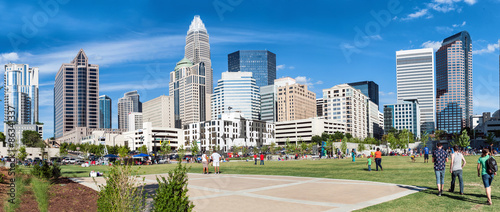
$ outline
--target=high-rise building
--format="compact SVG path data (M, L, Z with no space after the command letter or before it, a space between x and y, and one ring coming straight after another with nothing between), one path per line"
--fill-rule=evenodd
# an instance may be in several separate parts
M373 102L377 105L378 108L379 104L379 85L372 81L361 81L359 82L349 83L347 84L353 87L353 88L358 89Z
M175 128L182 128L183 125L206 121L210 116L210 106L209 102L210 94L205 93L205 63L201 62L197 64L193 64L189 59L185 58L178 62L173 72L170 72L169 95L174 98L174 112Z
M278 105L277 114L277 121L280 122L316 117L316 94L313 92L308 90L307 85L303 85L296 83L292 78L286 78L281 82L277 80L278 84L277 91L277 107ZM288 84L287 80L292 82L292 84Z
M106 95L102 95L100 96L99 97L99 128L106 128L111 129L112 127L112 101L110 97Z
M219 81L212 95L211 108L212 120L219 120L222 114L230 112L231 110L240 112L247 119L259 120L260 104L260 98L259 87L256 86L256 82L254 78L252 78L252 72L223 72L222 77Z
M368 136L371 137L375 138L380 139L384 133L383 129L384 129L383 123L383 119L381 122L380 117L380 112L377 105L373 102L371 100L367 100L367 122L368 126L367 128L368 132Z
M323 98L319 98L317 99L316 99L317 115L317 117L322 117L323 115L323 108L324 102Z
M435 91L434 50L431 48L423 48L425 49L406 50L396 51L396 58L397 84L397 99L399 102L410 99L418 99L420 110L420 129L428 133L432 133L435 128L435 105L436 107Z
M17 144L21 144L22 133L26 130L31 130L39 132L42 137L43 133L42 126L39 122L39 71L37 67L31 67L27 64L16 64L10 63L5 65L4 80L5 91L4 94L4 120L5 140L12 140L11 136L13 133L7 133L8 129L14 130L14 140ZM8 127L7 122L12 122L16 124L11 128Z
M421 128L420 119L419 108L419 104L418 100L404 100L406 101L401 101L398 104L384 105L384 125L385 133L392 129L401 130L406 129L413 133L414 137L420 137Z
M143 103L143 118L144 122L152 122L152 127L171 128L175 128L174 115L174 100L173 96L162 95L156 98Z
M211 65L211 56L210 51L209 36L206 29L204 24L197 14L192 21L186 36L185 55L184 57L191 61L194 64L204 63L204 81L206 93L211 94L213 91L213 71Z
M325 119L345 123L346 133L350 133L353 137L360 138L366 138L368 131L367 124L368 126L367 117L367 107L368 97L363 94L359 89L356 89L347 84L341 84L328 89L323 89L323 97L324 101L323 114Z
M273 84L265 86L260 87L260 94L261 98L260 107L260 120L265 121L272 122L276 122L278 119L278 100L278 95L277 88L281 86L291 85L296 83L295 79L288 77L283 77L285 78L275 79Z
M133 131L138 130L143 128L143 114L140 112L132 112L128 114L128 131Z
M31 67L27 64L16 64L10 63L5 65L4 82L5 87L4 98L4 115L15 114L12 118L8 119L6 116L4 119L4 123L9 121L18 124L37 124L39 116L38 108L39 100L38 96L39 92L39 71L37 67Z
M469 125L469 118L473 113L473 101L472 54L472 42L469 33L465 30L443 40L442 45L436 53L436 108L437 130L442 130L448 133L459 133L462 128Z
M276 77L276 55L270 51L264 50L241 50L228 54L228 72L252 72L255 79L258 87L266 86L273 84Z
M88 58L81 48L75 58L69 63L63 63L55 77L54 94L54 123L55 137L59 138L66 132L78 127L97 128L99 127L99 80L99 66L94 64L88 64Z
M123 97L118 100L118 127L119 129L130 130L129 122L128 117L129 119L129 114L133 112L142 112L142 104L140 101L140 97L137 91L129 91L131 92L126 92Z

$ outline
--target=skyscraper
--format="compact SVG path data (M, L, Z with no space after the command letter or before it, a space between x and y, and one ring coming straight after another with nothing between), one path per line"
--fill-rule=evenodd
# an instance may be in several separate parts
M349 83L347 84L353 87L353 88L358 89L366 96L368 97L370 101L374 102L378 107L379 103L379 89L378 84L372 81L361 81L359 82Z
M211 94L213 91L213 71L211 67L211 56L210 51L209 36L206 29L204 24L197 14L192 21L186 36L185 57L193 63L198 64L202 61L204 64L205 74L205 85L206 93Z
M5 79L4 110L5 110L4 115L15 114L14 119L10 119L4 118L5 122L9 121L14 122L17 124L35 124L38 120L39 116L38 111L39 98L38 100L39 88L39 71L37 67L30 68L28 64L16 64L10 63L5 66L4 81Z
M66 132L78 127L99 128L98 96L99 92L99 65L88 64L88 58L81 48L75 58L69 63L63 63L56 75L54 89L54 115L55 119L54 123L55 137L59 138Z
M212 107L211 105L212 113L212 120L220 120L223 113L229 113L230 110L237 111L243 114L244 118L248 119L259 120L260 102L259 86L258 88L251 72L223 72L222 77L218 82L218 84L212 95Z
M266 86L273 84L276 77L276 55L270 51L264 50L241 50L232 53L228 55L228 72L252 72L255 79L258 87Z
M126 92L123 97L118 100L118 128L120 129L131 130L128 125L129 124L128 117L129 119L129 114L133 112L142 112L142 104L140 101L140 97L137 91L129 91L131 92Z
M419 110L419 105L418 100L414 99L412 100L408 100L400 101L398 104L384 105L384 128L387 134L391 129L401 130L406 129L413 133L414 137L420 137L420 131L421 133L420 125L421 121L419 120L421 116L419 114L420 108Z
M399 103L406 100L418 100L420 110L419 114L420 125L419 129L428 133L432 133L435 128L435 110L436 104L435 91L434 50L431 48L423 48L425 49L405 50L397 51L396 54L397 90L397 99Z
M184 125L205 121L210 117L209 102L207 105L207 100L210 94L205 93L205 63L201 62L197 64L193 64L189 59L185 58L178 62L173 72L170 72L169 95L174 97L174 111L175 127L180 129Z
M162 95L156 98L143 103L143 118L144 122L152 122L152 127L173 128L175 127L174 116L174 100L173 96Z
M112 101L110 97L106 95L102 95L100 96L99 97L99 128L106 128L111 129L112 127Z
M316 94L313 92L308 90L307 85L303 85L296 83L294 79L288 78L283 78L280 80L276 80L275 83L279 83L277 90L278 94L277 95L277 121L280 122L288 121L311 118L317 116L316 109ZM293 84L288 84L289 81Z
M473 83L472 76L472 42L469 33L465 30L443 40L442 45L436 53L436 109L437 129L446 131L448 133L459 133L462 128L469 125L469 116L473 114L473 92L472 88Z

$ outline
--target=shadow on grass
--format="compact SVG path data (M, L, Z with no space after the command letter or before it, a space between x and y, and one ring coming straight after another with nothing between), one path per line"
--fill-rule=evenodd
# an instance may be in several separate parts
M445 191L445 192L442 193L442 196L461 201L466 201L471 203L480 204L486 204L486 195L477 194L469 193L464 193L464 195L459 195L456 193L457 195L455 195ZM429 188L426 190L420 192L426 193L432 195L436 195L437 197L438 192L437 188ZM472 196L478 198L484 198L484 200L472 199L467 196ZM495 196L492 196L492 200L493 199L499 200L500 198Z

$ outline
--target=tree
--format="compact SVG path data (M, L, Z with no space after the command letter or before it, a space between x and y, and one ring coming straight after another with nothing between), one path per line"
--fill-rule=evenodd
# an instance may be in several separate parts
M386 138L388 143L389 143L389 147L392 149L396 149L399 148L399 139L396 138L393 133L389 133Z
M43 144L43 142L41 138L40 139L40 135L38 132L29 130L25 130L22 134L22 140L21 138L22 143L28 147L41 147Z
M323 140L321 136L315 135L313 137L312 135L311 142L316 144L318 145L321 145L321 143Z
M263 145L261 148L262 152L265 153L269 150L269 147L267 145Z
M361 152L365 150L366 150L366 148L365 144L361 143L359 143L358 146L358 151Z
M288 139L287 137L285 144L285 148L286 154L290 154L293 150L293 147L290 143L289 137Z
M329 133L323 132L321 135L322 140L324 141L331 137L331 135L327 134Z
M198 154L199 150L199 148L197 144L196 140L193 140L193 142L191 142L191 151L193 156Z
M147 154L148 151L146 146L144 145L140 147L139 147L138 151L141 153Z
M171 150L170 143L169 141L167 142L162 142L161 145L160 149L163 155L165 156L169 154L170 154Z
M344 133L340 132L336 132L330 137L334 140L338 140L343 138L344 137Z
M129 149L125 146L121 146L123 147L120 147L118 151L118 155L123 158L128 156Z
M348 139L346 134L342 140L340 148L343 154L346 154L347 148L347 141Z
M25 146L21 146L19 150L19 152L17 156L18 160L20 161L24 161L26 159L27 155L28 155L26 151L26 147Z
M234 156L238 155L240 147L236 145L234 146L233 147L233 154Z
M185 154L185 150L183 145L180 145L178 148L179 159L180 158L182 161L182 158Z
M315 145L317 144L314 143L309 143L307 146L307 152L310 154L312 154L314 144Z
M397 137L398 137L398 148L407 148L409 144L414 142L414 139L412 133L407 129L403 129L399 134Z
M353 137L350 133L346 133L345 136L346 137L349 139L353 138Z
M192 211L194 207L193 203L189 200L188 189L188 174L187 176L188 168L184 165L178 163L177 167L173 171L169 171L167 180L162 175L160 179L157 176L158 188L153 197L153 211L157 211L161 212L166 211L184 211L188 212Z
M271 154L275 155L274 154L276 153L277 149L278 148L276 143L274 142L272 142L270 146L270 150Z
M330 151L330 152L332 155L336 153L334 153L333 139L329 138L326 142L326 146L325 149L327 149L327 153L329 149Z
M454 143L458 146L463 148L469 146L470 144L470 136L469 138L467 130L463 130L461 134L462 135L457 136Z
M5 145L5 136L3 132L0 132L0 142L4 143Z
M491 133L491 132L487 134L485 142L486 143L489 145L497 143L496 142L494 133Z
M248 147L242 147L242 152L244 156L247 156L249 152L249 151Z
M427 146L427 142L429 139L429 134L427 132L423 132L425 133L422 133L421 138L421 140L425 148Z
M444 139L446 135L446 132L442 130L436 130L434 134L436 139L439 140L439 141Z
M305 155L307 147L307 143L306 143L302 141L300 144L301 154L304 155Z

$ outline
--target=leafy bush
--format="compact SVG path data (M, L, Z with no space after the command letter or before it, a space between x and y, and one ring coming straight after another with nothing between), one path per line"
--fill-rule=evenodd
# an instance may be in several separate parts
M37 164L36 163L31 171L31 175L32 175L38 178L47 180L52 179L58 179L61 175L61 169L59 165L55 163L54 164L52 167L50 166L49 165L47 162L43 161L41 166Z
M131 166L125 165L115 165L110 170L107 177L105 175L106 185L98 185L100 191L99 196L97 201L98 211L113 212L138 211L143 211L145 207L145 201L144 188L137 181L137 177L131 177L138 172L132 170ZM97 182L93 181L97 184Z
M57 180L60 176L61 178L61 169L58 163L54 163L51 170L52 174L52 178L55 180Z
M157 181L159 186L153 198L153 211L193 211L194 205L189 201L187 193L188 191L187 187L188 183L187 170L186 165L182 165L181 163L178 163L177 167L172 171L169 172L167 181L165 177L161 177L161 180L157 178Z

